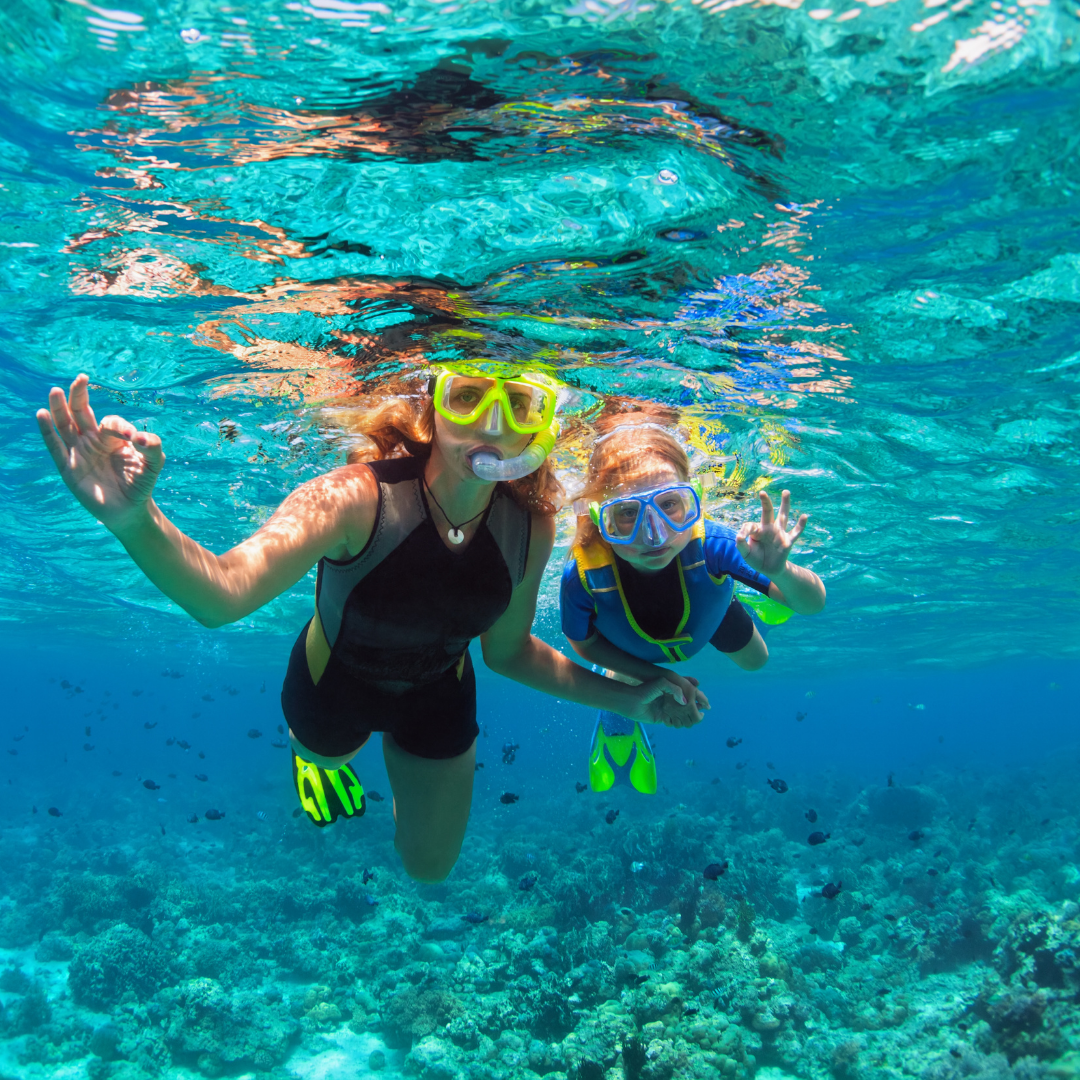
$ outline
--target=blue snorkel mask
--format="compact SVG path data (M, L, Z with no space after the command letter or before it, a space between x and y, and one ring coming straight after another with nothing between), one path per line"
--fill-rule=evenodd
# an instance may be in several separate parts
M649 549L662 547L673 533L684 533L702 518L701 501L702 488L699 479L695 478L688 482L681 482L630 494L616 496L601 503L592 502L589 506L589 514L604 540L613 545L630 545L641 539Z

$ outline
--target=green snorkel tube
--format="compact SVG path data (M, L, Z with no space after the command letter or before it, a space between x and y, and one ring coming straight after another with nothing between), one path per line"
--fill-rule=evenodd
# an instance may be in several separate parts
M536 435L532 441L520 455L506 459L500 459L496 454L481 452L473 455L470 460L470 466L476 475L486 481L510 481L520 479L536 471L541 466L553 449L560 430L559 421L553 421L552 425L546 430Z

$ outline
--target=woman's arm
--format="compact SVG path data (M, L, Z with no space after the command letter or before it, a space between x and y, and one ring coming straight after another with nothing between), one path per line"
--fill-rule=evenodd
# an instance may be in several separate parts
M216 627L233 622L255 611L302 579L324 554L341 557L362 549L372 528L378 488L370 471L364 466L347 466L309 481L292 492L267 522L256 533L219 557L186 535L171 522L151 499L142 514L113 531L134 561L157 588L205 626ZM349 521L355 523L350 536Z
M597 631L586 641L567 640L575 652L586 661L639 682L646 682L660 677L678 685L688 700L695 700L699 709L706 710L711 707L706 696L698 687L698 679L687 677L637 657L612 643Z
M528 563L524 579L515 590L508 608L492 628L481 637L484 660L493 671L547 694L594 708L609 710L633 719L665 723L678 727L691 726L701 720L701 713L693 702L677 703L682 691L666 678L653 678L637 687L592 673L531 634L540 584L554 544L555 526L551 518L534 516Z
M48 409L37 412L40 431L61 476L78 501L119 539L138 566L160 590L206 626L213 627L244 617L300 580L321 556L360 551L370 534L377 505L377 483L365 466L346 466L302 485L290 494L268 522L251 537L219 557L179 531L154 502L151 494L165 460L159 436L139 431L119 416L105 417L99 426L89 405L88 379L82 374L71 384L70 401L58 387L51 390Z

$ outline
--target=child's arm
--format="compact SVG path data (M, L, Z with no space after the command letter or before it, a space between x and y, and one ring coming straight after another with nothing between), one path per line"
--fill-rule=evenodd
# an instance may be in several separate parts
M772 583L769 590L769 596L800 614L814 614L822 610L825 605L826 594L823 582L812 570L788 563L788 557L795 541L802 533L809 517L805 514L800 515L795 525L789 531L790 503L790 491L783 490L778 516L775 513L773 503L765 491L760 492L762 510L760 523L745 522L736 536L738 550L748 565L768 577Z
M711 707L706 696L698 687L698 680L692 677L684 677L669 669L638 658L613 644L597 631L585 641L575 641L568 638L569 644L582 659L638 682L647 682L659 678L664 678L680 687L689 702L696 700L698 708L704 711Z

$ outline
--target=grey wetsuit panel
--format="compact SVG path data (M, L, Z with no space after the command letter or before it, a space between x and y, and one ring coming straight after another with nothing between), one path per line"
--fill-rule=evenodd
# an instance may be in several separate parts
M321 560L318 573L317 602L320 619L327 641L332 649L336 642L349 596L361 581L385 560L428 517L419 479L409 479L391 483L380 481L377 517L372 535L365 549L353 559L346 562L337 562L327 559ZM502 491L496 491L485 524L503 557L515 589L524 577L529 544L530 516Z

